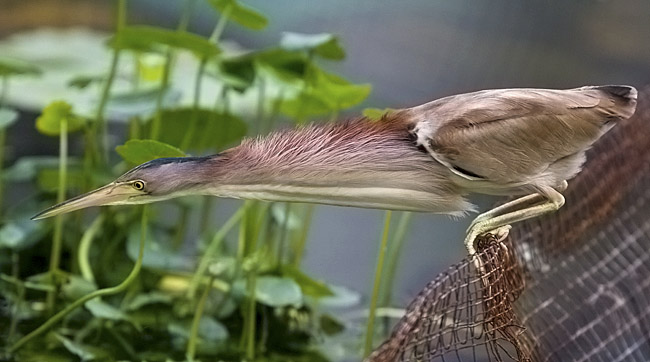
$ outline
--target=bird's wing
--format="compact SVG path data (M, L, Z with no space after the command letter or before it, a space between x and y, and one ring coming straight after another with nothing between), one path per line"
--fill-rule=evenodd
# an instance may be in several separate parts
M501 183L527 183L529 178L535 177L559 160L583 152L618 120L630 117L634 112L636 101L636 89L626 86L603 86L561 90L533 89L513 89L489 90L447 97L409 109L413 123L413 131L417 137L418 143L425 147L435 158L456 173L469 179L480 179Z

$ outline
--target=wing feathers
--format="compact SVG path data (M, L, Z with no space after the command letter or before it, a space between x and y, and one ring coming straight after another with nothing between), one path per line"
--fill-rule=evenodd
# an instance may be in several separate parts
M451 171L470 180L477 179L473 175L498 185L548 183L560 182L569 178L579 171L578 162L571 162L572 167L550 167L555 163L568 157L581 159L580 155L618 120L629 118L634 112L636 104L636 91L632 86L609 86L587 87L565 90L529 89L513 89L489 90L447 97L410 109L418 142L426 148L434 158L449 167Z

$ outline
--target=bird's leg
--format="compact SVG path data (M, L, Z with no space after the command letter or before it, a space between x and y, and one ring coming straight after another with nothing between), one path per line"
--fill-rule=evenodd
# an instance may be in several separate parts
M533 193L505 203L478 215L471 223L466 230L467 234L477 224L483 221L489 220L501 215L509 213L515 210L522 210L539 203L547 199L546 197L538 193Z
M476 252L474 244L476 237L478 236L507 225L532 218L558 210L564 204L565 200L561 193L550 187L546 187L539 190L542 192L538 195L546 198L545 202L531 206L525 208L503 213L503 212L496 213L496 215L489 218L484 217L480 220L472 224L466 235L465 241L465 245L470 255ZM524 197L511 202L518 206L529 203L533 200L535 195L530 195L530 197ZM512 209L512 204L508 205L506 209ZM490 214L495 215L495 213Z
M526 209L533 205L540 203L551 198L547 196L539 193L533 193L508 202L498 206L484 213L480 214L472 221L467 230L467 234L477 223L490 219L492 219L498 216L513 212L513 211ZM567 181L563 181L559 186L554 189L562 193L568 186Z

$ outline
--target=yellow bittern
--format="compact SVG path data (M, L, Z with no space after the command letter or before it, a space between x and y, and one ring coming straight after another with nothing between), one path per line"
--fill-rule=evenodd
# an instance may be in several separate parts
M471 255L475 252L473 243L476 236L558 209L565 203L562 194L567 181L579 172L585 159L585 151L618 121L629 117L635 112L637 91L633 87L613 85L560 90L540 89L513 89L487 90L445 97L416 107L390 112L378 121L359 119L340 123L311 125L277 132L264 137L245 140L238 146L212 156L157 159L135 167L106 186L51 207L33 218L40 219L91 206L147 203L190 194L198 194L247 199L317 203L346 206L439 213L461 216L476 209L464 196L472 192L496 195L527 195L478 216L468 231L466 245Z

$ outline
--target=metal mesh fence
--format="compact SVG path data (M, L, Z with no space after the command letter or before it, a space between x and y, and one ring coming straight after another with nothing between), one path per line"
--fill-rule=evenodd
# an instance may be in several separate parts
M650 361L650 86L640 92L637 111L634 117L614 128L589 153L585 170L569 183L565 206L556 213L515 225L506 240L496 240L493 235L479 239L479 255L486 269L480 278L472 262L466 260L450 268L428 284L407 308L406 314L396 325L390 337L366 359L373 362L398 361Z

